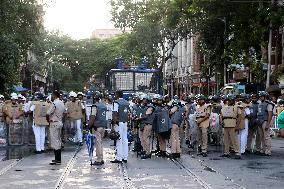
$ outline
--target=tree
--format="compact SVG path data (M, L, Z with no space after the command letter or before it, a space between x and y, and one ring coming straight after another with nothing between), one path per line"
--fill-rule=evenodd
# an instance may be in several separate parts
M27 51L35 46L42 30L42 23L41 21L42 11L36 0L7 0L0 2L0 51L1 49L0 56L0 92L3 92L14 84L19 81L19 67L21 63L25 63L27 55Z
M115 67L115 59L122 56L129 60L131 56L124 48L124 43L129 34L125 34L109 39L102 40L98 39L89 39L75 40L58 32L54 32L52 33L47 33L44 40L45 44L45 61L49 68L50 81L53 83L56 89L69 91L71 90L78 91L82 91L84 86L94 74L104 80L106 73L111 69Z
M183 4L168 0L137 1L125 0L111 0L112 10L112 20L115 24L115 26L124 30L127 28L131 29L132 31L128 39L126 48L133 53L133 55L138 59L142 57L147 56L154 67L163 68L165 62L172 57L172 52L175 46L182 37L187 37L190 33L190 29L189 25L183 22L185 20L179 19L181 15L180 9L184 9L188 3Z

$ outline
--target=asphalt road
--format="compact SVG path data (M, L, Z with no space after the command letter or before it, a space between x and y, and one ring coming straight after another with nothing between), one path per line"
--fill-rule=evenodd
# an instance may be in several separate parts
M183 153L180 159L174 160L152 156L152 159L142 160L136 157L136 153L130 152L129 158L127 164L112 164L108 162L114 158L114 149L110 145L110 141L104 141L105 150L104 154L105 164L101 166L90 166L85 145L82 149L76 146L66 147L63 152L63 163L59 166L52 166L48 164L53 157L53 153L26 156L20 160L12 159L0 162L0 188L16 189L21 188L37 189L44 188L130 188L189 188L193 189L198 188L231 189L244 188L255 189L276 188L284 188L284 171L283 167L284 153L284 139L273 139L273 152L271 157L266 157L253 155L243 156L241 160L230 159L226 158L220 158L221 152L221 147L210 146L209 149L208 157L196 156L195 150L189 153L187 147L183 148Z

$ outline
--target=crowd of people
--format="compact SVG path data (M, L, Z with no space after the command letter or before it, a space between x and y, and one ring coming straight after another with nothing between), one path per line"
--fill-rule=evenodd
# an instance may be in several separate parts
M197 154L206 157L208 152L208 144L220 145L223 149L221 157L228 158L232 156L238 160L244 155L252 153L258 155L271 156L271 131L279 129L283 137L284 122L283 101L262 91L257 94L247 94L219 96L189 95L175 96L171 99L168 95L164 96L156 94L137 93L128 99L124 99L123 91L117 91L114 96L105 93L95 92L91 98L92 102L88 102L82 93L69 92L69 100L64 100L60 92L54 91L52 95L47 97L39 93L32 99L27 99L23 96L12 93L9 100L5 100L4 96L0 95L0 128L7 128L7 133L8 144L12 144L16 140L13 133L17 127L23 127L26 117L32 117L32 127L34 132L36 147L35 154L45 153L46 135L50 145L54 151L55 159L51 161L51 165L61 164L62 129L75 128L75 135L71 141L83 146L83 129L95 134L96 160L93 165L104 165L103 150L103 140L106 128L114 132L117 137L115 141L116 149L116 158L110 163L118 163L127 162L129 146L129 142L134 142L133 149L143 159L150 159L153 155L153 151L158 157L177 158L181 157L181 148L183 141L190 148L197 148Z

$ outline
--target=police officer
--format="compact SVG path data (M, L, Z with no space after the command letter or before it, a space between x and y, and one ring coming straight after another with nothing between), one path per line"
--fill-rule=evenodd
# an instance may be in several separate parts
M78 92L77 95L78 100L81 104L82 108L82 120L81 118L83 127L85 127L87 121L86 118L85 104L86 102L84 100L84 94L82 92Z
M227 104L224 105L221 110L220 122L223 124L224 130L224 154L220 156L223 157L230 157L230 150L229 152L230 143L231 141L236 157L236 159L240 159L241 157L240 155L239 144L237 140L236 131L238 130L238 126L240 122L239 118L238 120L238 115L240 114L240 110L239 109L235 104L235 96L233 95L228 95L227 98Z
M104 164L103 155L103 148L102 139L104 135L105 129L106 127L107 129L107 121L106 116L107 108L105 104L101 101L102 95L98 92L96 92L94 98L95 103L93 107L92 105L92 110L90 120L88 125L89 125L90 130L94 130L95 132L94 131L96 138L95 144L96 150L96 154L97 160L92 164L95 165L100 165Z
M205 104L206 99L204 95L200 94L202 95L198 95L197 99L198 101L198 105L196 109L196 121L198 128L197 135L198 133L198 144L200 148L201 146L201 151L200 156L201 154L204 158L205 157L207 156L208 138L208 132L210 111L209 107Z
M154 118L154 107L150 102L150 98L149 96L145 96L143 99L143 103L145 107L143 112L142 117L138 118L138 122L139 120L141 123L140 128L141 134L141 138L140 138L142 142L143 150L145 153L146 154L142 154L141 159L146 159L151 158L151 141L152 129Z
M212 140L212 144L218 145L222 144L221 143L222 127L221 129L219 122L220 123L219 119L221 112L222 107L219 102L220 100L218 96L216 95L211 97L211 107L210 124L210 132Z
M0 145L6 145L6 129L4 121L4 116L3 109L5 104L5 100L4 96L0 94L0 138L1 142L0 140L1 144Z
M242 114L238 116L241 116L241 122L239 126L238 137L238 139L240 147L240 152L243 156L245 153L245 152L247 145L248 132L250 113L250 99L248 94L242 93L241 95L240 93L240 98L241 102L239 105L240 109L241 107Z
M256 123L258 108L259 103L258 102L258 95L256 94L252 94L251 97L251 104L249 108L250 108L250 116L249 125L248 134L247 145L246 154L251 153L252 151L252 143L254 137L255 139L257 144L258 143L259 145L260 141L260 137L258 132L257 131L257 127Z
M129 107L129 102L124 99L123 98L123 92L121 91L117 91L116 94L116 99L113 105L113 113L112 120L113 118L113 123L118 124L118 127L116 129L119 133L121 138L117 141L116 146L117 152L115 160L111 161L111 163L122 163L122 161L126 163L127 162L128 154L128 147L127 128L128 117Z
M186 136L188 140L188 142L187 143L189 148L193 148L195 143L196 143L196 135L197 127L195 114L196 110L196 105L195 100L194 102L195 96L193 95L189 95L188 98L188 103L186 105L187 110L185 115L188 119L188 127L185 132Z
M83 107L81 103L81 102L76 100L77 95L75 92L71 91L69 95L70 101L68 101L65 105L67 114L67 118L69 118L71 128L75 128L76 129L76 133L75 142L79 142L80 145L82 145L82 136L81 123L83 116Z
M256 154L260 155L271 156L271 146L270 127L272 116L273 106L271 102L267 100L268 94L264 91L260 91L259 94L259 99L260 101L258 106L257 121L258 131L260 135L260 143L257 143L256 146Z
M162 97L158 97L157 100L155 110L154 112L156 117L156 122L155 127L154 129L157 134L158 146L159 151L158 151L157 155L161 157L167 157L166 150L166 140L170 139L170 134L171 134L170 130L172 126L171 123L171 121L169 115L168 109L163 103Z
M172 102L172 106L169 113L172 125L170 143L171 141L171 156L174 158L179 158L180 156L181 151L180 138L180 127L182 123L183 119L184 109L181 105L179 99L175 97Z
M63 126L63 122L62 121L65 110L64 103L58 98L60 98L60 94L58 91L54 91L52 95L52 100L53 102L51 103L46 115L47 122L49 123L50 136L51 148L55 149L54 150L55 159L50 163L50 165L54 165L61 164L61 130Z
M190 133L189 131L190 127L189 120L189 115L191 115L195 113L195 111L196 107L193 104L192 96L191 95L187 95L189 96L185 97L185 103L184 110L185 108L184 118L184 122L185 126L184 131L185 139L185 143L191 147L190 140L189 141L190 137Z
M12 132L19 129L21 129L22 132L23 124L23 111L22 106L18 104L18 99L17 95L12 93L11 98L11 102L5 104L4 109L4 113L6 117L6 123L8 124L9 132L8 140L9 138L9 144L22 144L23 142L23 136L22 138L23 133L16 132ZM20 134L21 136L18 135ZM17 136L12 136L15 135Z
M136 152L140 152L142 149L141 142L139 136L138 137L139 131L139 122L138 118L140 117L140 113L142 113L141 102L138 96L137 96L133 98L134 102L134 105L132 106L131 113L132 126L134 131L134 146L133 151Z
M39 101L34 101L31 106L30 109L31 112L33 112L33 130L35 138L36 146L36 154L40 154L44 152L45 152L45 129L49 124L46 119L46 114L50 104L44 101L44 96L40 93L38 96Z

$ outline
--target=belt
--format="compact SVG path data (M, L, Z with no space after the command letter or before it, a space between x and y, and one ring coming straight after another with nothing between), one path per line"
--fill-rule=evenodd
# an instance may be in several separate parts
M201 117L196 117L197 119L200 118L204 118L206 116L199 116Z
M224 121L226 119L236 119L238 118L230 117L223 117Z
M60 121L56 121L50 120L50 122L55 123Z

